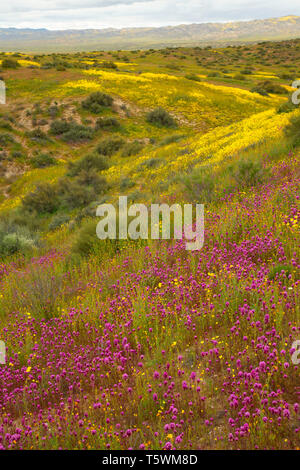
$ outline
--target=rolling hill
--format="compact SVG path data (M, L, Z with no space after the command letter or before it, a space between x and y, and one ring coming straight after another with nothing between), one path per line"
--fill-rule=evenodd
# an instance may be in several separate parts
M25 51L30 52L53 51L74 51L108 49L115 49L154 48L171 46L214 45L246 43L267 39L272 40L296 38L300 36L300 16L287 16L286 17L247 21L220 23L209 23L159 27L160 28L132 28L116 29L110 28L100 29L64 30L51 31L46 29L32 29L0 28L0 51Z

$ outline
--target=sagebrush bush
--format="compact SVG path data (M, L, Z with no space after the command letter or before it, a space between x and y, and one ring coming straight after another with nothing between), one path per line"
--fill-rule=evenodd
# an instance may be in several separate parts
M47 183L41 183L36 186L34 191L28 193L22 200L22 205L24 209L30 212L34 211L40 214L47 213L53 213L57 208L59 204L57 192L56 187Z
M199 169L195 169L189 174L188 174L181 179L189 196L190 199L195 201L199 203L205 203L213 201L215 197L215 179L210 169L211 168L201 168Z
M286 94L287 92L285 88L284 88L280 85L269 80L267 80L257 84L251 91L254 92L261 94L262 96L266 96L271 93L274 94Z
M290 99L289 100L280 105L277 111L279 114L292 112L293 111L297 108L296 107L292 102Z
M27 132L27 135L31 140L43 143L45 141L49 140L48 137L44 131L43 131L39 128Z
M94 137L94 133L93 129L87 126L85 126L77 124L72 124L70 128L67 132L63 133L61 137L65 142L76 142L90 140Z
M290 123L285 129L285 134L291 139L292 143L293 146L296 147L300 145L300 115L296 115L298 116L293 116L290 121Z
M50 231L52 231L56 229L69 222L70 220L70 216L66 214L62 213L60 214L56 214L51 220L48 227Z
M95 189L91 186L84 186L75 180L64 178L59 182L58 187L58 193L60 204L63 208L74 209L87 205L91 202L96 199L97 195Z
M230 171L237 184L242 187L250 187L255 186L262 183L267 176L267 172L259 161L254 161L250 159L242 159L235 164L229 167L229 171Z
M12 227L7 228L2 225L0 227L0 258L4 258L11 255L18 253L24 254L30 251L34 246L36 241L29 231L27 231L19 227L12 228Z
M61 135L69 131L71 127L71 124L68 122L64 120L56 120L51 123L49 132L54 135Z
M102 171L108 168L108 164L107 159L102 156L95 153L91 153L84 156L78 160L74 162L70 162L69 165L68 176L75 176L79 174L82 170L88 171L94 169L98 171Z
M83 100L81 104L83 108L96 114L102 112L103 108L104 107L108 107L112 106L113 102L113 98L111 96L101 92L94 92L96 93L92 93L89 97L84 100Z
M110 239L102 240L98 239L96 232L96 228L98 221L93 219L87 219L83 224L73 244L72 248L72 252L74 255L78 255L82 257L86 257L93 253L97 253L98 256L112 256L116 254L120 249L122 245L126 242L121 240L115 239Z
M117 129L120 128L120 124L118 120L116 118L110 117L100 117L102 118L98 118L95 124L95 126L96 130L101 129L109 130L113 129Z
M15 69L19 67L20 67L20 65L18 61L14 59L10 58L4 58L2 61L2 67L5 68Z
M36 155L31 158L31 163L34 168L44 168L56 164L56 159L52 156L48 154L44 153L42 153L37 155Z
M177 124L173 117L165 110L160 107L148 113L146 119L149 123L164 127L172 128L177 127Z
M136 155L143 149L144 145L140 142L136 140L135 141L126 143L122 149L121 156L124 157L128 157Z
M90 140L94 137L94 130L90 127L75 123L76 122L68 122L64 120L57 120L52 122L50 128L49 133L59 137L63 140L67 142L74 142Z
M10 134L6 133L2 133L1 135L0 133L0 146L5 146L9 143L11 143L15 142L15 141L14 137Z
M125 140L120 137L110 137L105 139L100 142L97 148L97 152L102 155L106 156L110 156L117 152L125 143Z
M108 185L106 180L103 176L99 176L95 170L94 169L90 169L88 170L82 170L78 175L76 179L77 183L82 186L88 186L92 187L97 195L98 195L102 194L106 192L108 188Z

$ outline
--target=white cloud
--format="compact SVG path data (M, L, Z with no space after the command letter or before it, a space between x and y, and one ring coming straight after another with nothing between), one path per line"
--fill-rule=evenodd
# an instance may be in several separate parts
M58 29L85 28L124 27L174 25L182 23L198 23L212 21L224 21L276 17L291 14L300 15L300 0L289 0L287 7L281 0L84 0L12 0L8 3L1 2L0 9L0 27L24 27Z

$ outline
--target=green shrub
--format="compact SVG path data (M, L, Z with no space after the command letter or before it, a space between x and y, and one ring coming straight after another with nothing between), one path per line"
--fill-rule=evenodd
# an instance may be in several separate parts
M77 236L73 245L72 250L73 254L77 254L81 256L87 256L92 253L95 249L97 243L99 243L99 239L97 237L96 232L97 220L89 220L82 226Z
M44 131L43 131L39 128L38 128L31 131L27 132L27 136L33 140L39 142L43 142L49 140L47 136Z
M285 133L292 141L292 145L295 147L300 145L300 115L296 115L298 116L292 116L290 123L285 129Z
M97 195L98 195L102 194L106 192L108 188L108 185L106 180L103 176L99 176L95 170L94 169L90 169L88 170L82 170L78 175L76 179L76 181L79 185L83 186L92 187Z
M69 162L69 167L68 176L75 176L79 174L83 170L87 171L93 169L98 171L102 171L108 168L108 163L106 158L101 155L93 154L87 154L80 159L74 162Z
M163 164L164 161L162 159L158 158L151 158L141 163L140 167L141 171L144 167L151 169L152 168L156 168Z
M6 68L15 69L19 67L20 67L20 65L17 60L15 60L11 58L4 58L2 61L2 67L8 69Z
M215 197L215 178L212 174L210 168L202 168L198 169L195 169L189 174L180 179L185 187L189 195L191 200L194 200L200 203L207 203L213 201Z
M96 228L98 221L94 219L88 219L82 226L73 244L72 251L73 255L78 255L84 257L86 257L93 253L97 253L98 256L114 256L119 250L124 242L117 239L113 240L108 239L104 240L98 239L96 232Z
M101 141L97 148L97 152L102 155L106 156L110 156L117 152L125 143L124 139L120 137L110 137Z
M63 133L61 137L63 141L68 142L76 142L90 140L94 137L94 133L92 128L85 126L77 124L72 124L70 129L67 132Z
M160 107L152 111L147 114L147 122L159 126L171 128L177 127L177 123L176 122L173 118L167 111Z
M69 222L70 221L70 217L66 214L61 213L63 214L58 214L54 215L54 216L49 224L49 230L52 231L56 229Z
M116 64L114 62L110 61L105 61L101 63L101 67L109 69L113 69L116 70L118 68Z
M116 118L110 117L100 117L102 118L98 118L95 125L96 130L102 129L106 130L106 129L110 130L112 129L116 129L120 128L120 124L118 120Z
M0 133L0 144L1 146L5 146L9 143L13 143L15 141L13 136L10 134L6 133L2 133L1 135Z
M230 166L229 169L237 184L242 187L250 187L254 186L263 182L266 176L266 171L263 167L260 162L255 161L248 159L243 159L238 161L236 165Z
M54 135L61 135L69 131L71 127L71 124L68 122L64 120L57 120L52 122L50 128L49 132Z
M97 195L93 187L89 186L84 186L75 180L64 178L59 182L58 187L58 194L61 206L70 209L74 209L85 206L95 200Z
M49 130L50 134L61 137L61 139L67 142L75 142L88 140L92 139L94 135L94 130L90 127L81 125L74 122L68 122L64 120L57 120L52 122Z
M113 98L111 96L101 92L94 92L96 93L92 93L89 97L84 100L83 100L81 104L83 108L88 110L96 114L102 112L103 108L104 107L108 107L112 106L113 102Z
M51 119L53 119L57 117L59 113L59 107L57 105L53 105L49 107L48 112L49 115Z
M41 153L31 158L31 163L34 168L44 168L56 164L56 159L50 155L48 154Z
M280 85L269 80L267 80L257 84L251 91L254 92L258 93L264 96L265 96L271 93L274 94L286 94L287 92L285 88L284 88Z
M289 100L280 105L277 111L279 114L292 112L293 111L296 109L296 105L294 105L290 99Z
M196 81L201 81L200 77L195 74L189 74L185 75L185 78L189 80Z
M0 231L0 257L3 258L12 255L16 253L21 253L25 254L26 252L31 250L35 244L35 240L27 233L24 230L16 229L16 231L9 232L1 226Z
M39 214L48 213L53 213L57 208L59 203L55 186L51 185L48 183L41 183L36 186L35 190L27 194L22 200L22 204L25 210L31 212L35 211Z
M246 79L246 77L241 73L238 73L234 74L233 78L236 80L242 81Z
M159 145L162 146L163 146L178 142L184 138L186 136L182 135L174 134L176 135L169 136L165 138L161 141Z
M131 188L135 186L134 180L133 182L130 178L126 177L125 177L121 179L120 184L120 190L123 191L124 191Z
M126 143L123 148L121 154L122 157L127 157L131 156L136 155L143 149L144 145L140 142L136 140L135 141Z

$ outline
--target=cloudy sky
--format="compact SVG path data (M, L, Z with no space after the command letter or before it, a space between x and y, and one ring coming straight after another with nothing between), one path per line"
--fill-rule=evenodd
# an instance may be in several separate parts
M46 28L51 29L90 28L150 26L175 25L183 23L197 23L215 21L243 20L274 17L290 15L300 15L300 0L290 0L286 2L279 0L12 0L6 1L0 0L0 27L15 27Z

